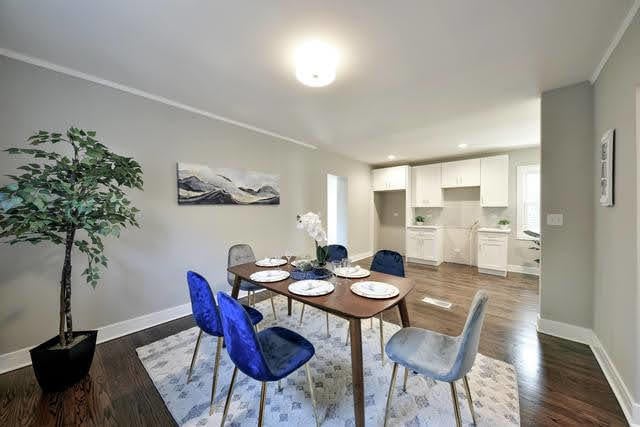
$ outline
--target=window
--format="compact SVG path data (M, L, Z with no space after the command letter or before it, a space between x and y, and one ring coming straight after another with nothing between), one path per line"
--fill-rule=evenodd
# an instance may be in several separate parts
M327 177L327 234L328 244L338 244L347 245L347 178L328 174Z
M540 233L540 167L538 163L534 165L518 166L517 171L517 239L532 239L532 237L525 234L524 231L528 230Z

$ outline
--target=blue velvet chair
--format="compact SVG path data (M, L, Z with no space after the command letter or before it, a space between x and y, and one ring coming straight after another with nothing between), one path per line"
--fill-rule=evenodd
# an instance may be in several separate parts
M233 371L222 417L221 426L223 426L226 418L238 369L248 376L262 383L258 425L262 427L267 386L268 382L278 381L305 365L316 422L318 426L314 390L309 367L307 363L315 354L314 346L302 336L288 329L280 327L272 327L256 332L252 326L250 317L240 304L235 299L220 291L218 297L224 337L228 354L235 366Z
M405 277L403 257L397 252L389 250L379 250L374 256L370 268L371 271L402 277ZM379 313L380 337L380 347L382 364L384 365L385 361L384 354L384 342L383 319L383 314ZM373 319L372 317L370 326L373 327ZM347 332L347 344L350 336Z
M327 245L328 253L327 262L341 261L345 258L348 258L348 252L346 247L342 245L337 244ZM326 312L326 325L327 337L330 337L329 318L329 314L330 313ZM300 318L300 325L302 325L305 306L303 303Z
M236 244L231 247L228 252L228 267L230 267L256 261L254 253L250 245L244 244ZM240 290L247 292L247 299L250 306L255 306L255 291L263 289L261 286L242 280L240 284ZM272 292L268 291L274 317L274 319L277 319L274 301ZM234 286L235 276L234 274L227 272L227 278L229 285Z
M210 335L218 337L214 368L211 396L210 415L213 411L213 403L218 375L219 360L221 352L223 331L217 305L210 287L206 279L202 276L192 271L188 271L187 278L193 314L196 324L200 329L197 339L188 374L187 382L190 382L192 373L198 353L203 331ZM258 324L263 318L262 314L253 308L242 305L242 309L245 310L252 325Z
M410 370L439 381L444 381L450 384L455 416L458 427L462 426L458 399L455 386L455 380L463 379L474 426L476 421L467 375L475 361L488 299L486 292L481 290L476 293L461 334L454 337L423 329L411 327L402 329L392 336L386 346L388 357L394 362L385 415L385 427L386 425L394 388L397 369L399 364L405 367L405 382L403 387L406 391L406 373Z

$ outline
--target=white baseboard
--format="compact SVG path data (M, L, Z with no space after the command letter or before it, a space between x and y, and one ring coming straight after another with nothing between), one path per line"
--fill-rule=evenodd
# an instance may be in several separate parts
M598 337L593 330L547 319L541 318L538 314L537 330L542 333L577 342L589 345L617 399L623 411L625 416L631 427L640 427L640 402L634 401L633 397L615 365L603 346Z
M508 265L508 271L511 272L526 274L540 276L540 271L539 267L526 266L518 265Z
M366 252L355 254L350 257L350 260L353 262L362 260L373 256L373 251L369 251L367 252Z
M183 317L191 314L191 304L187 303L182 305L151 313L98 328L98 332L97 343L102 343L145 329ZM0 355L0 374L27 366L31 365L31 361L29 351L32 347L28 347L13 352Z
M549 335L588 345L592 345L593 341L593 331L590 329L568 324L566 323L545 319L538 315L537 322L537 331Z
M640 427L640 402L635 402L632 395L626 385L617 369L595 333L594 332L591 348L620 405L631 427Z

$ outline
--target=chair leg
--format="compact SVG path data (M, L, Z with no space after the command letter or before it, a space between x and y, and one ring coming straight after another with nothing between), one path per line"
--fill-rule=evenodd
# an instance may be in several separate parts
M347 332L345 342L345 346L349 345L350 339L350 334L349 327L347 327Z
M233 394L233 389L237 374L238 368L234 367L231 380L229 387L228 393L226 399L222 417L221 422L221 427L223 427L226 419L230 402L232 394Z
M274 301L273 292L269 291L271 304L272 305L272 309L275 321L277 318L275 306Z
M370 329L374 328L373 327L373 318L370 318Z
M317 406L315 396L314 388L311 374L308 362L306 365L305 363L305 368L307 376L307 379L310 390L310 394L312 402L312 405L316 422L316 426L319 426L319 420L317 412Z
M264 409L266 397L267 387L267 382L262 382L261 394L259 411L258 420L258 427L262 427L263 425L264 413Z
M381 357L382 365L386 364L385 363L384 341L383 323L382 314L381 312L379 317L380 321L380 339Z
M202 336L203 332L201 329L198 334L198 335L193 355L188 374L187 383L189 383L191 379L192 373L194 367Z
M217 337L217 345L215 357L213 377L211 394L210 411L210 415L213 415L214 403L215 393L217 384L218 376L218 371L221 353L222 349L223 337Z
M327 338L331 337L330 336L329 323L329 314L328 312L324 312L326 313L326 326Z
M302 306L300 318L299 324L302 325L303 318L305 306L305 304L302 305Z
M278 380L278 392L281 392L283 389L281 382L281 380Z
M393 367L392 374L387 399L386 407L385 411L384 424L385 427L388 425L388 418L391 405L392 398L394 387L395 389L395 383L398 366L398 364L394 362Z
M406 388L407 384L409 370L405 366L404 375L403 388L403 392L406 392Z
M455 382L451 382L450 385L455 416L456 418L456 425L457 427L461 427L462 425L458 399L456 392Z
M470 389L467 376L465 375L463 378L464 388L465 386L469 406L472 417L473 423L475 425L477 425L476 420L473 404L473 402Z

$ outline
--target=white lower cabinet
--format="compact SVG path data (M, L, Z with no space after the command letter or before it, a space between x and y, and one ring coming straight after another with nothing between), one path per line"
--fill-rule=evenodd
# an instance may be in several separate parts
M443 242L442 231L439 227L420 226L410 227L407 228L406 241L406 256L408 261L436 266L442 263L443 259Z
M498 275L503 277L507 275L508 262L507 264L509 230L480 228L478 231L478 254L477 258L478 270L481 273Z

